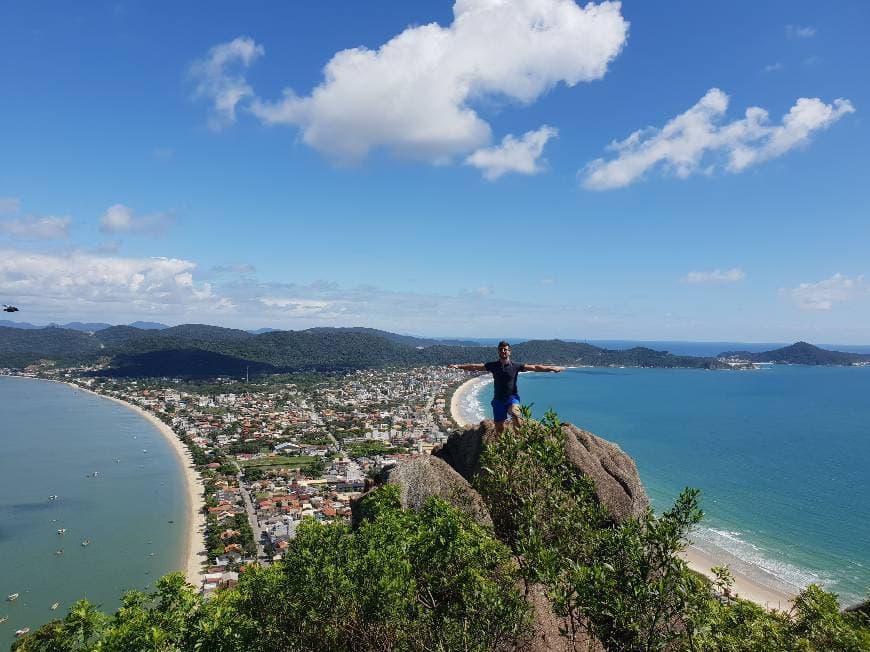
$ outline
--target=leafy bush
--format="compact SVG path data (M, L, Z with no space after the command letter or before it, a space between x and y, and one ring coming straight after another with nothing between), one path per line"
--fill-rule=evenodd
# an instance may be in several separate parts
M179 573L164 577L153 594L127 593L122 607L110 618L83 601L63 620L50 623L17 642L18 652L35 651L207 650L216 652L353 650L379 652L386 650L496 650L526 633L527 607L517 587L517 571L507 548L464 514L438 499L430 499L419 512L400 509L394 487L380 489L368 505L370 518L354 532L344 524L322 525L310 520L301 524L282 562L267 568L248 568L241 574L239 585L206 601L195 594Z

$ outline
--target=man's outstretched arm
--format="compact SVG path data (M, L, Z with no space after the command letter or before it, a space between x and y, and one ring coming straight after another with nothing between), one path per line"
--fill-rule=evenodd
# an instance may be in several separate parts
M486 371L485 364L452 364L448 366L451 368L458 369L468 371Z
M542 372L549 372L558 373L564 371L566 367L548 365L532 364L524 364L523 371Z

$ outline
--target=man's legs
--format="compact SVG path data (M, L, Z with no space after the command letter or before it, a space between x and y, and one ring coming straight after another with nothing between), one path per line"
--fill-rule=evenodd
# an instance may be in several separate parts
M519 401L511 404L509 410L512 422L513 428L519 428L522 422L522 418Z
M510 416L511 423L515 428L521 425L520 401L518 396L512 396L505 400L499 400L493 399L491 403L493 410L493 417L495 425L495 431L498 436L504 431L508 417Z

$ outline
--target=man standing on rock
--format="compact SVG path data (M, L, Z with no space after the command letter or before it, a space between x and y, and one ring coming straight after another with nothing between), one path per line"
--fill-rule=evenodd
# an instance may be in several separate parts
M503 432L508 413L510 414L514 427L519 427L521 420L519 407L520 403L517 386L517 374L524 371L560 373L565 367L534 364L516 363L512 361L510 344L504 340L498 344L499 360L481 364L454 364L449 367L470 371L488 371L493 374L494 386L494 396L491 402L496 431L497 435Z

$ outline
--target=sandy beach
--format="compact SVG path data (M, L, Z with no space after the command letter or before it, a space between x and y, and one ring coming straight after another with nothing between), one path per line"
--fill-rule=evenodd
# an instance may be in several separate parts
M480 385L488 384L491 380L489 375L479 376L472 377L466 381L455 390L451 398L450 412L453 419L460 428L473 427L477 426L477 423L471 423L469 418L463 408L463 403L466 402L470 394L475 392Z
M771 588L740 573L730 566L729 567L734 577L734 583L731 590L732 595L754 602L766 608L788 611L796 594ZM699 572L712 579L714 577L709 569L715 566L722 566L723 562L714 558L695 546L689 546L681 556L693 570Z
M789 610L796 593L769 587L735 570L729 565L734 576L733 594L770 609ZM480 385L490 381L488 376L477 376L468 380L457 388L451 398L451 416L461 428L477 425L467 423L466 406L470 394L474 393ZM681 556L693 570L712 578L711 567L723 565L728 562L717 559L695 546L690 545Z
M195 469L191 453L176 435L171 428L154 415L137 406L117 398L100 394L71 383L64 383L78 390L90 393L116 402L138 413L154 425L170 445L178 458L184 470L188 509L187 532L185 547L186 552L183 565L179 570L185 573L186 578L195 588L200 589L203 563L207 556L205 548L205 518L201 510L203 504L204 486L201 478Z

